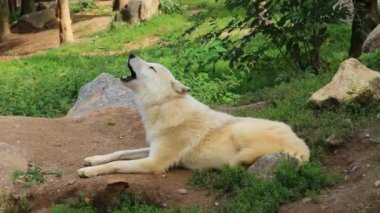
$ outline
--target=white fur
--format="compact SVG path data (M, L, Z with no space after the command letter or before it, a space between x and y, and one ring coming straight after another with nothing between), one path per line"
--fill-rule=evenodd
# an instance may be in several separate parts
M282 152L295 157L301 161L307 161L309 157L309 150L306 144L284 123L261 119L237 117L213 110L198 101L188 94L188 88L174 78L170 71L160 64L148 63L140 58L136 57L129 60L129 64L137 74L137 78L124 84L134 92L146 133L146 139L151 147L142 149L119 151L114 153L86 158L85 163L88 167L79 169L78 174L82 177L91 177L104 174L117 173L162 173L177 164L189 169L214 168L219 168L225 165L251 164L259 157L264 155Z

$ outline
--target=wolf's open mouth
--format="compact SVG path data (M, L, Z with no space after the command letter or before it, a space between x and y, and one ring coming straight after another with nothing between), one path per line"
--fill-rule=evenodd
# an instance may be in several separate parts
M131 75L130 76L126 76L124 75L119 79L124 82L128 82L133 80L137 78L136 74L133 69L131 65L129 64L131 63L128 63L128 67L131 73Z

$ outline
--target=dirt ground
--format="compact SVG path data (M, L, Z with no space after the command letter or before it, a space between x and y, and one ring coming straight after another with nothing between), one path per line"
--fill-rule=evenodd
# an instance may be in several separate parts
M317 213L321 212L336 213L352 213L357 212L376 213L380 212L380 186L376 187L375 182L380 180L380 124L378 123L369 128L364 129L348 142L339 147L332 149L330 153L325 160L326 167L331 171L333 171L341 175L344 179L337 186L324 192L316 199L304 199L284 206L280 209L279 213Z
M71 196L75 196L77 192L85 192L90 200L95 198L98 202L108 202L116 194L130 193L142 195L146 200L159 205L173 208L197 205L210 205L212 200L205 191L187 188L187 182L191 172L183 169L175 169L164 175L140 175L136 174L120 175L108 175L86 179L82 179L77 176L76 170L82 166L83 158L98 154L104 154L119 150L137 148L146 146L143 129L139 116L135 111L124 108L108 108L93 112L80 117L67 117L54 119L4 116L0 118L0 141L14 146L22 150L28 162L32 162L44 171L58 170L63 173L61 177L49 176L46 183L25 190L18 184L11 183L9 175L0 182L0 192L10 184L13 197L26 196L34 205L34 211L42 211L50 206L54 202L61 201ZM187 189L187 194L182 194L177 191L182 188Z
M9 60L19 57L24 57L34 53L45 51L54 48L59 47L59 32L58 28L54 28L56 29L51 29L33 33L11 33L5 40L0 42L0 61ZM87 38L91 34L105 29L109 27L112 18L111 15L101 15L87 14L83 13L81 14L74 14L72 18L73 24L72 24L75 42L80 42ZM103 5L107 5L111 9L112 1L101 1L96 4Z

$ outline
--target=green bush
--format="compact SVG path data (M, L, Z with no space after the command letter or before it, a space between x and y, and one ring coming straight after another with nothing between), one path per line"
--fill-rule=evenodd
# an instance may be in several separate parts
M223 201L221 208L218 212L277 212L280 205L308 195L318 193L321 189L332 186L339 180L338 176L327 173L318 163L309 163L302 165L297 169L291 163L284 161L278 167L274 173L274 178L270 180L266 180L259 178L254 174L250 173L244 169L240 168L236 168L226 167L220 170L199 170L194 172L192 177L189 182L190 185L206 188L215 192Z
M11 179L15 182L20 183L22 187L29 187L35 184L40 184L44 182L45 180L45 178L41 168L38 167L34 165L30 165L27 170L17 170L12 173Z
M374 52L363 54L360 56L359 60L368 67L378 71L380 71L380 48L379 48Z
M10 14L9 18L9 22L12 24L14 24L18 21L21 16L21 11L17 11L13 12L12 14Z
M280 60L284 60L289 70L297 71L310 69L315 73L320 73L322 60L320 54L320 50L328 35L327 24L340 22L348 13L347 9L337 5L335 0L322 1L314 0L292 1L283 1L271 0L265 1L237 0L226 0L225 3L227 8L231 10L240 12L229 22L225 28L214 30L204 36L203 39L207 40L214 37L224 38L223 44L227 50L223 55L225 60L231 60L236 67L241 68L245 67L254 70L261 66L276 64ZM267 42L257 45L256 40L264 37ZM214 23L218 23L215 19Z
M85 12L87 12L93 10L97 8L97 6L95 2L95 0L77 0L70 3L70 11L74 13Z
M181 12L181 2L180 4L179 0L160 0L160 10L164 13L168 14L177 13Z

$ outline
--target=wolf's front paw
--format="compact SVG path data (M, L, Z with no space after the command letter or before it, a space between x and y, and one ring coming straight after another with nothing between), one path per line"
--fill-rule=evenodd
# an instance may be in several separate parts
M97 176L96 170L93 168L90 167L86 168L82 168L78 170L77 171L77 172L79 176L79 177L83 178L87 178Z
M108 161L105 157L101 156L97 156L99 155L96 156L88 157L84 159L84 166L94 166L103 164L108 162Z

